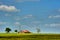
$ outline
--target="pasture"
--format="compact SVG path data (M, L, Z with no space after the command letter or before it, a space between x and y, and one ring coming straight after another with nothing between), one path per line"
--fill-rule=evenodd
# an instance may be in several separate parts
M0 40L60 40L60 34L30 34L32 33L28 34L24 34L12 33L0 33Z

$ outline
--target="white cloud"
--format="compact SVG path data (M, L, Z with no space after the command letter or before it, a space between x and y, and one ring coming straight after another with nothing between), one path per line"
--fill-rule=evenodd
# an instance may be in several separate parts
M17 26L21 25L20 22L16 22L13 24Z
M19 16L15 16L14 19L15 20L19 21L20 20L32 18L34 16L31 14L28 15L20 17Z
M60 9L58 9L58 12L60 12Z
M47 18L60 18L60 15L56 15L54 16L50 16Z
M18 17L13 18L18 21L18 20L22 20L20 19L22 18Z
M20 18L16 18L16 20L20 20Z
M0 22L0 26L1 25L7 24L7 22Z
M25 18L32 18L33 15L29 14L31 15L27 15L23 17Z
M21 2L32 1L41 1L39 0L16 0L16 2Z
M42 22L38 21L33 21L32 24L40 24Z
M21 27L27 27L27 25L21 25Z
M21 11L19 10L14 6L10 6L4 5L0 5L0 11L5 11L10 12L14 12Z
M23 0L26 1L41 1L39 0Z
M50 24L45 24L45 26L50 27L60 27L60 23L54 23Z
M47 17L50 18L52 18L52 16Z
M0 4L3 4L1 1Z
M11 16L10 14L5 14L6 17Z

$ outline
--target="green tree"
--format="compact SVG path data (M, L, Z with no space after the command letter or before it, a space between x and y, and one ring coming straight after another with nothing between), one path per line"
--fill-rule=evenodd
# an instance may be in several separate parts
M8 34L11 30L10 28L6 28L5 30Z
M40 31L40 29L38 28L36 28L38 34Z
M18 32L16 29L15 32Z

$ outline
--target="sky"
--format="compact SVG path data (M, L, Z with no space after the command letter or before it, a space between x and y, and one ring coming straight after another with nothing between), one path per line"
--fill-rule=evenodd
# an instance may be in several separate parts
M0 32L5 32L6 27L8 27L12 29L11 33L12 32L14 32L14 30L19 30L17 31L24 30L28 30L34 33L36 33L38 27L41 31L41 33L60 33L60 0L0 0Z

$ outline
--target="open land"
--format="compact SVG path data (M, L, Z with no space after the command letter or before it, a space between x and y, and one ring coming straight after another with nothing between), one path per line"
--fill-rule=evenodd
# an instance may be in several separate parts
M60 34L34 34L30 33L30 34L18 33L20 34L16 33L0 33L0 40L60 40Z

